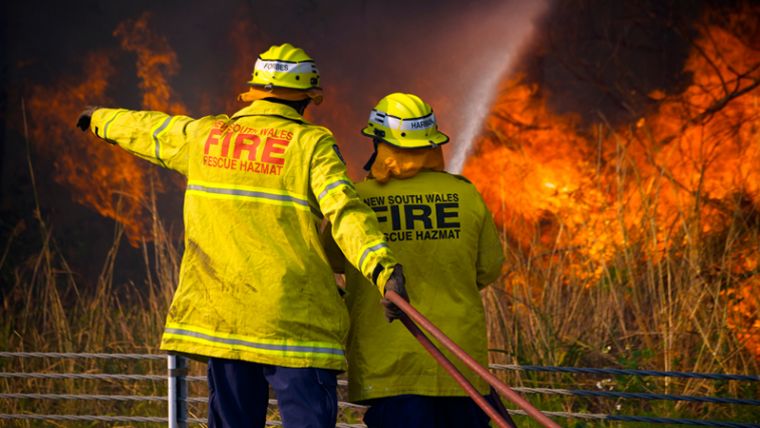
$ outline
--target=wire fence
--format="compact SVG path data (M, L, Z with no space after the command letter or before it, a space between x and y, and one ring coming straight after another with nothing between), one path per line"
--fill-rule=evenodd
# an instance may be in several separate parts
M172 428L207 423L202 410L188 411L188 405L199 407L207 405L208 397L188 394L189 384L199 384L201 388L191 388L199 395L206 383L206 376L189 375L187 358L168 355L144 354L0 352L0 358L20 360L33 359L47 359L53 361L71 360L138 361L166 361L166 371L161 374L102 373L90 371L85 372L48 372L0 371L0 379L69 381L128 382L153 383L153 390L163 389L154 385L165 385L165 393L161 395L149 394L84 394L19 391L1 391L0 399L3 404L14 400L95 402L142 403L155 403L165 406L163 415L133 415L75 414L7 413L0 410L0 421L40 421L167 424ZM515 391L522 394L549 396L589 397L615 400L624 399L702 403L725 405L755 406L750 413L760 415L760 401L756 396L751 398L668 394L664 393L534 387L513 387ZM745 383L760 382L760 376L728 374L638 370L610 368L585 368L493 364L489 368L496 372L536 372L593 375L678 378L741 382ZM541 411L549 417L565 419L653 424L674 424L700 426L740 428L760 427L758 420L746 422L582 412ZM338 404L341 411L354 412L353 419L359 419L365 407L340 400ZM340 422L335 427L346 428L361 428L364 424ZM281 426L281 422L274 417L266 422L267 426ZM525 416L523 411L509 409L509 414ZM270 407L274 416L277 402L271 398ZM345 390L346 380L339 380L339 386Z

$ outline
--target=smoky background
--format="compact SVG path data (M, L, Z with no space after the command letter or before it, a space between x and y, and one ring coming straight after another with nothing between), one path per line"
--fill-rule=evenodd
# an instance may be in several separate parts
M361 167L371 151L371 143L359 133L376 101L390 92L415 92L433 106L442 130L453 137L448 153L464 145L460 140L473 138L487 109L490 88L507 69L532 30L535 17L547 6L544 2L484 1L467 2L339 1L111 2L7 2L3 4L2 94L0 104L2 119L2 237L17 235L9 264L18 263L40 243L32 229L36 190L43 218L50 219L54 236L66 248L75 270L92 279L99 273L90 261L93 254L101 254L114 236L113 223L86 206L81 194L102 193L100 205L133 203L115 193L145 193L146 183L164 183L156 200L178 240L181 228L182 179L152 166L106 155L92 157L86 144L95 144L73 127L80 109L88 104L169 111L197 117L210 114L231 113L245 106L234 99L244 91L257 55L271 45L289 42L305 49L318 63L325 92L325 103L309 108L306 117L333 130L354 179L363 177ZM120 264L140 266L137 254L124 243ZM94 167L82 165L99 162L114 173L103 171L95 178ZM117 172L136 168L135 175L117 180ZM138 207L129 212L131 217L146 217L145 210ZM160 102L151 103L145 93L159 93ZM35 173L36 189L32 187L29 160ZM103 82L82 87L97 75ZM120 269L127 279L133 269ZM131 247L137 247L139 239L133 239ZM107 195L109 185L115 194ZM482 119L473 116L477 109Z
M23 262L45 238L31 226L39 215L51 222L51 236L64 247L74 270L89 279L99 274L92 254L101 254L113 243L114 218L127 225L127 239L122 243L117 274L127 280L143 264L134 248L151 239L146 233L148 188L156 189L157 207L176 240L181 241L182 179L175 174L111 152L91 153L93 142L72 126L81 108L88 104L162 110L194 116L233 112L244 106L234 100L246 87L257 54L272 45L288 41L305 49L318 63L325 92L325 103L309 108L306 117L333 130L353 179L363 178L362 167L371 150L371 143L359 134L373 105L384 95L396 91L416 93L433 106L441 129L453 139L445 148L449 171L460 172L480 137L489 132L483 125L501 81L519 72L536 85L556 113L572 113L589 122L602 118L614 124L634 120L654 104L647 94L658 87L676 93L690 81L682 71L694 29L693 20L706 8L734 7L721 2L687 1L608 2L596 0L538 1L308 1L281 1L53 2L7 2L3 3L0 110L2 116L0 190L0 235L8 245L3 270ZM30 162L35 175L35 187L30 176ZM126 214L114 213L128 207Z

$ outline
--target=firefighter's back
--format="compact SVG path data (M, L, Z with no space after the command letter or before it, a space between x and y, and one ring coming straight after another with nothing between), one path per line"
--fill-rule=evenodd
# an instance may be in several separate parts
M464 178L443 172L425 171L407 179L392 179L383 185L371 179L357 184L357 190L365 203L375 211L387 241L404 268L407 279L407 290L412 304L481 363L487 363L485 324L478 283L482 278L484 265L491 267L501 263L501 250L487 209L475 187ZM350 399L357 401L394 395L411 394L442 396L463 395L461 389L425 352L399 322L390 324L385 321L376 292L360 281L356 272L349 269L347 273L347 302L351 316L349 351ZM488 389L482 380L470 377L483 393ZM495 250L492 255L483 252L484 244ZM488 228L487 242L483 242L483 228Z

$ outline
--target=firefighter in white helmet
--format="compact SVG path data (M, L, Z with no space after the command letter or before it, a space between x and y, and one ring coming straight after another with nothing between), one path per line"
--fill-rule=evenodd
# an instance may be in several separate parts
M185 245L178 286L168 315L160 349L200 357L208 361L210 427L264 426L270 385L278 398L281 417L285 427L335 427L337 413L336 373L345 369L344 343L348 327L348 317L317 232L324 216L333 224L332 235L353 265L379 290L391 289L404 293L404 276L387 245L373 212L358 198L330 130L305 121L303 113L310 102L321 103L320 75L313 60L302 50L287 43L262 52L255 64L249 90L238 98L251 104L231 116L219 115L195 119L152 111L133 111L117 108L91 108L82 113L77 124L83 130L90 129L99 137L153 163L187 176L184 207Z
M464 177L444 172L444 161L441 146L450 139L438 130L435 116L430 106L414 94L394 93L382 98L370 114L368 125L361 132L372 139L375 150L365 168L370 171L369 178L356 184L359 195L375 211L384 235L395 255L402 264L409 283L408 294L411 303L482 365L487 365L487 343L484 310L479 291L499 277L504 258L502 248L492 217L476 188ZM488 418L451 377L427 353L401 323L387 323L371 286L362 274L345 261L327 239L334 269L345 272L346 298L351 320L348 347L349 400L370 406L363 419L370 428L438 427L488 427ZM484 396L488 391L488 385L462 364L456 365Z

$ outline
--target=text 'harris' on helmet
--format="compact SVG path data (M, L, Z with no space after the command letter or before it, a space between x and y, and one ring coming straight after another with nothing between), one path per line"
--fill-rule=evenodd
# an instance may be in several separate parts
M437 122L431 107L416 95L396 92L388 95L381 99L370 114L368 124L362 131L363 135L374 138L403 149L413 149L439 146L449 141L449 137L438 130Z

